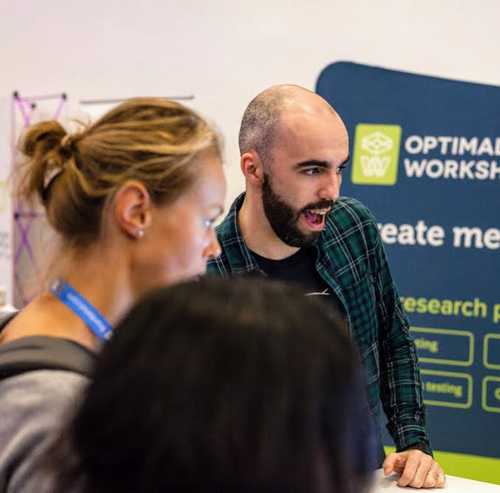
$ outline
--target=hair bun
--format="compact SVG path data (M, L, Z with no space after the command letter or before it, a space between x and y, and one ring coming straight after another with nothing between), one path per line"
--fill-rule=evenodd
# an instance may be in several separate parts
M63 151L70 152L72 149L75 142L75 139L73 135L68 133L62 139L60 145Z
M32 126L25 134L21 144L21 151L28 157L32 158L40 154L38 153L45 154L54 150L61 145L61 141L68 135L66 131L59 122L53 120L38 123Z

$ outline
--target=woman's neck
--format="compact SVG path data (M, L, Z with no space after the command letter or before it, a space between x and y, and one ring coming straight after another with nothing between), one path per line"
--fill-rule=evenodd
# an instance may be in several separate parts
M126 268L126 255L109 255L104 251L95 249L84 254L66 255L56 270L55 277L68 283L95 308L100 312L111 325L115 326L131 306L134 300L129 275ZM71 339L93 350L97 348L99 340L81 318L49 291L45 291L25 307L5 328L0 335L0 344L22 337L41 335Z

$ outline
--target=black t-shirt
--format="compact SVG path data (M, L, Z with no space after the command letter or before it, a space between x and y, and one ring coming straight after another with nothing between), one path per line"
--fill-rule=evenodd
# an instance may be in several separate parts
M343 306L335 292L331 289L321 277L317 271L315 265L317 254L315 247L307 247L299 250L291 256L281 260L271 260L260 256L254 252L252 252L255 257L260 268L269 278L287 282L292 282L304 288L306 296L317 295L332 304L334 310L346 320L346 313ZM385 454L382 443L379 441L378 446L378 467L382 467L383 462L385 458Z
M282 260L270 260L252 252L255 257L260 268L269 278L297 284L303 288L307 296L321 296L330 301L340 313L345 316L345 312L341 303L337 296L321 277L317 271L315 265L317 254L315 247L305 247L300 249L294 254Z

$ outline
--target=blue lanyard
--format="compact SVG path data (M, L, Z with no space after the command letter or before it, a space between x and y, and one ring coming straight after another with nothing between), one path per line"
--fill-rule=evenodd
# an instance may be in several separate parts
M57 298L74 312L89 328L99 339L106 340L110 338L112 331L112 326L100 312L77 291L67 283L61 280L56 280L49 289Z

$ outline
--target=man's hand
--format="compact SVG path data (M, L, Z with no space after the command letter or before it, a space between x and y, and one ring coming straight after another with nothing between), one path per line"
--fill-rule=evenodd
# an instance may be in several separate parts
M435 460L429 455L417 449L408 449L402 452L392 453L385 459L383 466L385 476L395 473L401 474L397 484L400 486L409 486L415 488L440 488L444 487L445 481L445 476L443 470Z

